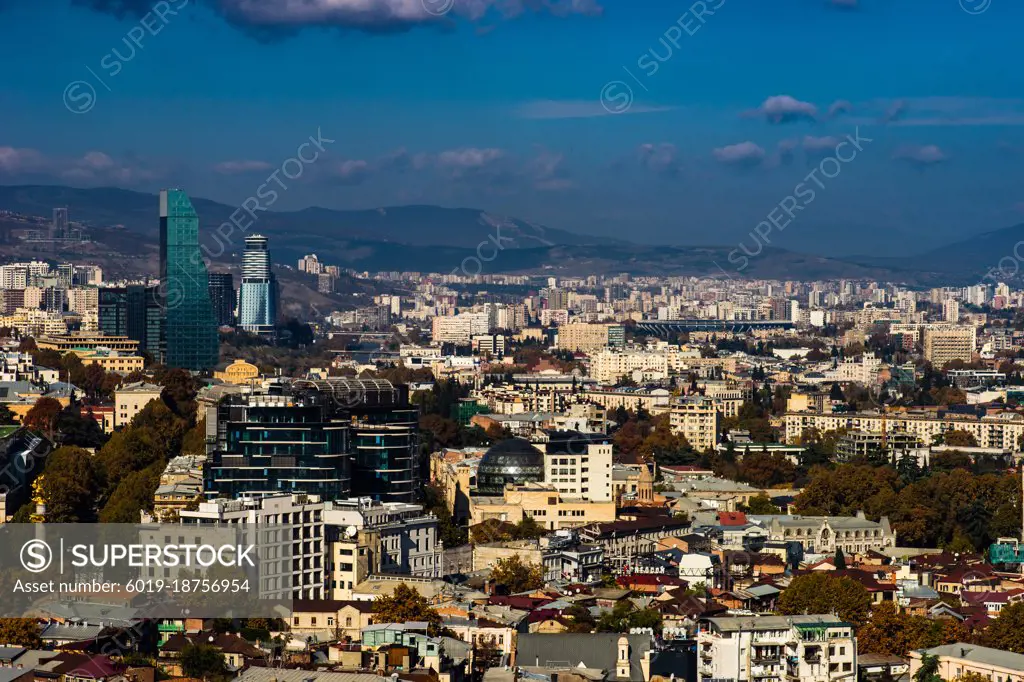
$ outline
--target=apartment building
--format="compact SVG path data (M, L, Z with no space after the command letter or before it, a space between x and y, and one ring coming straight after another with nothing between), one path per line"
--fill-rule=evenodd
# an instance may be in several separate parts
M747 616L707 618L699 621L697 638L699 682L752 682L756 679L762 682L828 682L857 679L857 644L853 627L831 615L795 615L791 616Z
M1024 435L1024 417L1011 411L980 417L974 415L917 411L896 413L878 413L870 412L839 414L789 413L783 416L785 438L787 443L796 443L808 429L814 428L821 432L845 429L850 432L857 431L880 434L901 432L914 436L925 444L930 444L949 430L966 431L974 436L980 447L1016 450L1019 436Z
M618 324L588 323L570 323L558 327L558 348L575 352L594 353L606 348L621 348L625 342L625 328Z
M352 600L352 589L371 574L388 573L425 577L440 577L442 546L438 538L438 523L436 517L424 513L422 505L394 502L377 503L369 498L333 501L325 507L324 518L327 529L327 549L328 591L332 599Z
M950 361L957 360L968 362L972 361L976 346L976 328L973 326L934 327L925 329L923 337L924 357L936 368L940 368Z
M432 321L432 340L436 343L443 343L470 344L473 335L487 335L493 327L493 316L488 312L465 312L455 315L434 317Z
M670 419L671 428L674 433L682 434L695 450L702 451L714 448L717 442L717 437L720 415L716 399L704 396L695 395L682 398L672 403Z
M910 675L912 680L921 667L924 654L937 657L939 661L938 676L946 680L958 680L967 673L977 674L994 682L1021 682L1024 678L1024 655L1003 650L963 643L955 643L927 649L909 652L910 662Z
M232 500L220 499L200 503L195 511L181 510L179 514L181 526L214 526L248 529L265 528L268 532L259 534L260 557L258 566L261 596L271 598L324 599L326 579L324 503L316 496L286 494L258 499Z
M114 428L127 426L136 415L147 405L152 401L160 398L163 390L163 386L142 382L137 382L125 385L117 389L114 394L115 409L114 414Z

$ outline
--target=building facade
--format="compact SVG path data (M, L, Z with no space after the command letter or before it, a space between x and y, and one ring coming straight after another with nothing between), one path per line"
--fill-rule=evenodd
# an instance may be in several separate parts
M238 317L239 326L246 331L262 335L273 334L277 319L277 310L278 296L276 280L271 270L271 262L268 239L261 235L251 235L246 237L242 268L242 282L239 290Z
M198 371L216 366L219 356L219 342L216 322L209 293L208 273L200 250L197 215L187 194L181 190L173 189L160 192L160 304L163 310L162 340L163 360L168 366Z

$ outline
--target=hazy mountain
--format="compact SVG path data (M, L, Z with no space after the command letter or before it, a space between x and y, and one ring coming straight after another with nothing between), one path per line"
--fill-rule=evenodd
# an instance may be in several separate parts
M619 240L581 235L514 218L498 216L476 209L429 206L402 206L356 211L311 208L292 212L264 212L247 232L269 235L274 262L292 264L304 254L316 253L322 261L361 270L399 270L478 273L519 272L583 275L628 272L639 275L665 275L795 279L870 278L925 284L941 282L947 273L929 260L834 259L767 247L741 271L734 270L728 259L735 247L673 247L638 245ZM55 186L0 186L0 209L28 215L49 216L55 206L68 206L70 219L94 227L93 236L116 262L120 254L152 263L155 253L158 220L156 195L113 188L83 189ZM192 198L200 219L202 238L215 262L238 263L245 232L225 229L228 239L218 237L215 230L239 208L200 198Z

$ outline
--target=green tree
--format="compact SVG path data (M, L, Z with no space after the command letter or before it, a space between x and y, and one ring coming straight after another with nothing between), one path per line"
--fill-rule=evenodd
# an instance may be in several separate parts
M428 622L428 634L435 636L440 632L442 620L441 616L419 592L403 583L396 586L391 595L380 595L372 602L373 622L377 624L386 623L403 623L413 621Z
M844 620L858 627L867 621L871 603L870 595L862 585L847 577L834 577L825 572L816 572L795 577L779 598L778 607L779 612L785 615L831 613L835 613Z
M1005 606L1000 612L999 616L989 625L984 634L985 645L995 648L1020 654L1024 654L1024 602L1016 602Z
M749 514L758 515L769 515L781 513L781 509L773 504L768 496L764 495L758 495L750 498L747 505L741 505L741 510Z
M977 447L978 443L974 435L966 431L953 429L945 432L943 440L945 444L949 446L970 447Z
M944 682L938 672L939 668L939 657L926 654L922 654L921 665L917 672L913 676L913 682Z
M95 519L95 502L96 492L99 487L99 480L92 457L89 452L77 447L62 447L55 450L48 456L40 484L41 492L46 504L46 521L52 523L72 523L89 522Z
M544 585L543 571L540 565L523 561L517 554L510 557L497 560L491 570L491 578L496 585L504 586L509 594L513 594L540 588Z
M844 554L841 547L837 549L834 558L834 564L837 570L846 570L847 566Z
M225 675L227 671L223 654L215 648L209 645L200 643L201 644L186 644L181 651L179 661L184 676L206 680L220 677Z

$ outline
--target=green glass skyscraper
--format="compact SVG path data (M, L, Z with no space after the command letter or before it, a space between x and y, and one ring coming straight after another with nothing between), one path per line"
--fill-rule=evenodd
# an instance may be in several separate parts
M208 273L200 251L198 228L198 217L187 194L181 190L173 189L160 192L160 297L163 314L162 342L164 363L169 366L197 371L213 368L219 360L219 343L217 327L209 292Z

